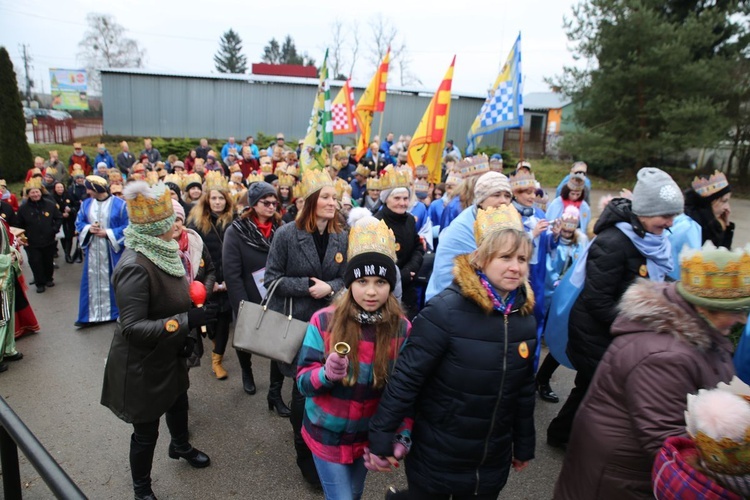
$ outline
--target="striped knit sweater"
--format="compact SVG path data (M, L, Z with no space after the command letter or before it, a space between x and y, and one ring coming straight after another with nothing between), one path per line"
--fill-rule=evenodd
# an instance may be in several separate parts
M362 325L358 348L359 368L358 382L353 386L346 386L339 382L330 382L324 376L324 366L327 353L331 353L329 328L336 307L332 306L318 311L311 318L299 356L297 382L299 389L306 398L302 435L313 454L322 459L334 463L349 464L364 455L364 449L368 444L369 421L376 411L384 389L373 388L373 368L376 329L374 325ZM391 372L396 359L404 345L412 326L406 318L402 318L398 334L392 345L389 370ZM407 417L399 430L402 435L409 436L413 420Z

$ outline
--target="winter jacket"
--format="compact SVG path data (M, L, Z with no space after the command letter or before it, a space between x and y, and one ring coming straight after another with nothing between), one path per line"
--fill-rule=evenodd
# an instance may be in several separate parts
M350 464L362 456L368 443L369 420L377 409L383 390L374 387L373 366L375 355L376 325L361 325L357 359L359 372L356 384L347 387L340 382L331 382L325 376L325 356L332 351L330 330L335 308L329 307L315 313L310 321L299 357L297 382L300 392L307 398L303 422L302 435L310 450L318 457L333 463ZM406 318L402 318L398 331L394 332L390 350L390 373L405 344L411 326ZM398 430L402 436L410 437L411 421L408 417Z
M194 224L190 223L188 227L196 232L201 237L211 256L211 259L214 267L216 284L225 282L222 258L222 249L226 227L222 228L218 226L218 217L212 213L210 214L211 224L211 229L205 233L199 230ZM207 303L218 307L218 311L223 312L230 310L229 298L226 291L217 291L212 294Z
M42 197L40 200L35 202L29 199L19 207L16 219L19 228L25 229L29 247L34 248L39 248L48 246L56 243L56 235L60 228L62 223L62 216L55 203L46 197Z
M188 311L191 305L186 278L168 275L144 256L130 249L126 249L115 270L112 279L116 300L120 312L106 364L101 403L127 423L144 423L156 420L172 406L178 396L186 392L189 386L188 372L185 359L181 356L188 333Z
M413 414L412 448L406 459L406 471L409 482L432 493L465 495L497 493L506 482L512 458L524 461L534 459L535 435L533 414L535 405L534 354L536 347L536 323L533 315L534 297L528 284L519 289L511 312L506 316L495 310L467 255L456 257L455 282L432 299L416 318L410 337L396 365L378 409L370 424L370 450L378 456L392 455L394 434L404 417Z
M223 253L223 264L230 305L236 317L241 300L260 304L262 297L253 274L266 268L270 245L278 226L273 226L270 238L266 240L251 218L237 220L228 227L224 238ZM238 231L237 224L246 225L250 230L251 242L246 241Z
M288 299L293 297L293 317L302 321L309 321L314 312L329 305L331 297L315 299L309 294L310 278L315 277L329 284L335 293L344 288L343 278L346 267L346 260L348 241L348 232L330 233L325 257L322 264L316 252L312 234L297 228L294 223L288 223L277 230L272 241L266 266L265 283L269 284L278 279L282 278L269 304L269 308L276 311L288 313L289 307Z
M187 233L188 237L188 254L191 266L192 276L188 278L193 281L199 281L205 285L207 292L207 300L213 295L213 287L216 281L215 270L209 250L198 233L188 228L184 228L183 232Z
M571 362L578 371L583 371L589 378L593 376L596 367L611 342L610 328L618 313L617 304L627 289L639 276L648 277L646 259L636 248L632 242L615 224L619 222L630 222L637 235L645 235L645 231L636 216L632 213L630 200L619 198L609 203L601 215L594 229L597 238L591 242L586 264L586 277L583 288L570 313L568 346L566 352Z
M734 374L731 341L711 326L677 293L675 284L657 283L639 279L624 295L619 307L620 313L611 329L614 339L600 363L586 396L576 415L564 463L555 490L555 499L565 500L653 498L651 471L656 456L667 437L686 436L684 416L688 394L697 393L699 389L715 387L718 382L729 382Z
M119 153L117 157L116 162L118 168L122 174L126 175L130 175L130 169L136 161L135 157L131 152L124 152Z
M424 301L428 301L448 287L452 281L452 271L454 264L454 260L457 256L470 253L477 249L474 231L474 225L476 218L477 210L476 206L472 205L461 212L446 230L440 232L440 241L435 254L433 270L428 283Z
M109 152L105 150L104 152L97 154L94 160L94 166L96 167L100 162L104 162L107 166L107 169L115 168L115 161Z
M733 237L735 229L735 225L732 221L725 229L712 212L710 204L705 205L696 203L692 205L688 205L688 201L692 197L686 197L685 213L700 225L702 230L702 244L709 240L717 247L722 246L731 249L733 241Z

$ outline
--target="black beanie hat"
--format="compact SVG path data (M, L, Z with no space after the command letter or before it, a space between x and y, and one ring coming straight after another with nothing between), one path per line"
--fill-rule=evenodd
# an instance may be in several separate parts
M367 252L356 255L348 261L344 277L345 286L349 287L354 280L364 277L380 277L385 279L390 284L391 292L395 288L397 277L397 272L395 262L388 256L382 253L376 252Z

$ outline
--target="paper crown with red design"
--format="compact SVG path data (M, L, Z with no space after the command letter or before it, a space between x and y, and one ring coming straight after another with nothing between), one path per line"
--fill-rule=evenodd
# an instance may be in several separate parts
M457 164L457 169L463 179L468 177L479 176L490 171L489 157L483 154L463 159Z
M455 173L450 173L447 177L445 183L446 184L459 185L462 181L462 177L459 175Z
M412 180L411 169L395 169L390 166L385 169L385 173L380 177L380 190L393 189L401 187L406 188L410 187Z
M477 247L481 244L487 236L497 231L508 229L523 231L523 226L521 217L517 209L511 205L501 205L498 207L491 207L487 209L478 209L476 219L474 225L474 230Z
M716 170L714 174L707 178L699 177L695 177L691 185L692 189L699 195L704 198L709 197L718 193L727 188L729 184L725 174Z

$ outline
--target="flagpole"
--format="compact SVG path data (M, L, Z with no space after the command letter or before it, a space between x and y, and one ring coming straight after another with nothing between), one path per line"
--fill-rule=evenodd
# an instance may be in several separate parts
M519 130L520 130L520 139L519 143L520 151L519 153L520 157L519 161L523 161L524 159L524 129L522 125Z
M382 143L382 131L383 119L384 111L380 113L379 127L378 132L378 138L381 143Z

